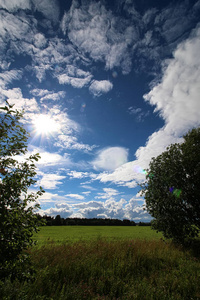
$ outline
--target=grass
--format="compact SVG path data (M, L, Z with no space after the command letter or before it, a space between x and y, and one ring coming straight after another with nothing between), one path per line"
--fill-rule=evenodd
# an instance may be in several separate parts
M20 283L16 281L12 283L8 280L0 288L1 300L22 300L26 299L59 300L65 299L68 300L107 300L112 299L133 300L158 299L167 300L200 299L200 259L192 255L190 251L186 251L158 238L143 239L133 238L124 238L127 235L122 235L123 238L115 238L115 234L108 235L107 228L105 228L105 233L102 230L102 236L97 235L89 239L86 238L78 241L72 236L69 243L65 243L61 238L61 232L58 240L54 239L47 245L40 243L40 247L35 247L30 250L31 259L37 271L37 275L34 282L30 282ZM150 228L144 227L140 228L136 226L135 230L141 230L139 236L145 237ZM42 229L40 233L43 237L43 242L49 235L43 235L46 231ZM69 226L68 230L72 229L79 230ZM123 227L124 233L129 230ZM96 232L94 227L91 231ZM83 228L78 228L82 232ZM105 239L105 235L109 237Z
M66 243L76 242L81 240L84 241L90 241L95 240L98 238L105 238L108 240L113 240L136 239L143 239L147 240L158 239L163 237L161 233L157 233L148 226L143 227L141 226L82 226L43 226L40 230L33 238L38 242L38 246L46 245L52 242L59 244Z

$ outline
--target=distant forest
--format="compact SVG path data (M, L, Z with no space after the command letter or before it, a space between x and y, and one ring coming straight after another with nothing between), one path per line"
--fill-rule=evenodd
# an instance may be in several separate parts
M89 219L85 218L63 218L59 215L55 216L57 217L47 216L46 215L42 217L41 216L38 218L45 220L46 224L46 226L71 226L75 225L88 226L137 226L135 225L142 226L149 226L152 224L149 222L141 222L137 223L133 221L131 221L127 219L122 220L116 219L111 219L93 218Z

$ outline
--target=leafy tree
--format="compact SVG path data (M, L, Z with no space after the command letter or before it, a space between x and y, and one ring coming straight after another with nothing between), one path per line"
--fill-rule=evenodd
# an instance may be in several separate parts
M54 225L58 225L59 226L63 224L63 221L60 215L58 215L55 217L54 224Z
M146 177L146 181L142 186L142 191L145 197L147 210L154 219L152 222L152 227L158 231L162 232L166 238L171 238L177 242L184 242L189 237L193 237L197 236L200 228L200 128L189 131L184 137L184 140L182 144L174 144L168 147L167 150L157 157L152 159L149 166Z
M26 265L29 264L28 255L23 251L33 244L32 234L38 230L38 226L41 224L35 212L39 207L39 205L35 203L37 198L44 192L41 187L37 193L28 193L28 188L36 182L33 178L36 174L34 163L39 160L39 154L32 155L27 158L22 156L27 152L27 142L29 135L20 123L23 114L17 110L13 110L13 107L7 103L5 107L0 107L0 280L2 280L9 276L13 279L17 277L21 279L27 276Z

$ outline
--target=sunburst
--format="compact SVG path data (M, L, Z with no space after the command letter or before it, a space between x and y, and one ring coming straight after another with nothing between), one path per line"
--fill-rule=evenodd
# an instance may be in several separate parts
M33 122L35 129L36 133L39 135L48 135L52 134L57 131L59 131L59 127L60 127L58 123L52 118L49 115L41 114L35 118Z

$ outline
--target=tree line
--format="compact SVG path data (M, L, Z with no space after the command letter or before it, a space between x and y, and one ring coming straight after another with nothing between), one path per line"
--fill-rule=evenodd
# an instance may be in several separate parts
M122 220L118 219L111 219L93 218L89 218L91 219L85 218L63 218L59 215L55 216L57 217L50 216L44 215L46 216L39 217L44 220L47 226L72 226L76 225L83 226L137 226L135 225L144 226L150 226L150 223L143 222L135 223L134 221L126 219Z

